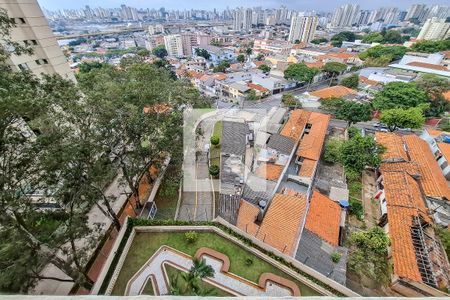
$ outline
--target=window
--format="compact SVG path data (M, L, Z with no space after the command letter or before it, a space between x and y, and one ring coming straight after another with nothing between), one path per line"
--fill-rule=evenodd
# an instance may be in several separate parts
M448 165L448 162L446 161L444 161L440 166L443 171Z
M32 45L36 45L38 44L36 40L24 40L23 43L27 46Z
M41 61L38 59L39 60L35 60L35 61L37 65L41 65Z
M43 64L48 64L49 63L47 59L42 59Z
M16 22L15 18L10 18L11 23L16 24Z
M29 69L29 65L28 67L27 63L22 63L24 64L18 64L18 68L22 71L30 70Z
M47 59L37 59L39 60L35 60L36 64L38 65L47 64L49 63Z
M18 20L19 20L21 24L26 24L26 22L24 18L18 18Z
M38 45L38 42L35 40L31 40L31 43L34 45Z

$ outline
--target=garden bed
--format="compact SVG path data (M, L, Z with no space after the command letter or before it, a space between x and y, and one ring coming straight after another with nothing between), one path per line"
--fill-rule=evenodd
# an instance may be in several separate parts
M221 149L221 145L220 143L217 145L211 145L210 150L210 157L209 155L210 161L210 165L215 165L220 166L220 157ZM221 139L222 125L222 121L219 121L215 123L213 131L212 136L217 136Z

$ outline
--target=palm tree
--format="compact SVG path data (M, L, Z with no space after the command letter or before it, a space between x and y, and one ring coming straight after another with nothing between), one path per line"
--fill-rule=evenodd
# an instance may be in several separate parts
M209 265L207 265L205 260L204 259L200 260L199 258L194 258L193 261L193 265L190 270L190 274L191 274L196 278L202 279L206 277L214 277L214 273L215 273L214 269Z

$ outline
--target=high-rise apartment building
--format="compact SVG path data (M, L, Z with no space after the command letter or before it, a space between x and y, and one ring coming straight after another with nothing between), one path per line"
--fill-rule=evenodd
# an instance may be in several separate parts
M169 56L176 57L180 57L184 56L182 38L180 34L174 34L170 35L164 36L164 44Z
M413 4L409 9L405 18L405 20L417 19L419 21L423 21L427 14L427 6L424 4Z
M242 9L238 8L236 8L233 12L233 30L238 31L239 31L242 29L243 15Z
M199 45L198 40L197 34L193 33L183 33L182 35L181 33L182 42L183 54L186 56L191 57L193 53L192 52L192 47L195 47Z
M447 19L450 15L450 6L446 6L434 5L429 9L427 17L429 19L435 17L439 19Z
M154 24L156 25L152 25L148 26L148 32L151 36L152 35L160 33L164 33L164 26L160 24Z
M417 38L417 39L422 40L442 40L446 39L450 37L450 23L446 22L446 20L444 19L439 19L435 17L432 18L427 20L423 26Z
M357 23L360 12L360 8L359 5L355 4L347 4L337 8L334 13L331 22L331 26L336 28L345 27L350 27L354 24Z
M251 29L252 25L252 16L253 12L252 9L248 8L243 11L242 29L246 31L248 31Z
M5 9L9 17L16 23L16 27L11 30L11 38L13 41L32 46L34 50L33 55L12 55L7 62L14 70L29 70L39 76L42 74L58 74L67 79L74 80L76 79L68 64L66 58L62 52L57 42L39 5L36 0L0 0L0 8Z
M294 15L291 20L290 32L289 34L288 41L292 42L299 41L305 43L309 43L314 37L315 33L318 23L318 16L306 16Z

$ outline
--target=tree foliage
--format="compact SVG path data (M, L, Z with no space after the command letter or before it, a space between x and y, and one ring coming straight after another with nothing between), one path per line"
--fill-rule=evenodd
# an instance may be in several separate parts
M302 82L310 82L314 77L316 75L319 73L319 69L315 68L310 68L303 63L299 63L297 64L293 64L289 65L287 69L284 72L284 77L287 79L291 79Z
M352 233L349 239L351 246L348 264L349 268L358 274L366 276L384 285L388 284L390 276L390 267L388 257L388 249L390 242L388 237L382 228L378 227L373 227L372 229L365 231L361 231Z
M389 130L392 132L399 128L410 128L412 129L417 128L421 128L425 122L425 118L423 114L423 107L412 107L410 108L397 108L385 110L382 111L380 121L388 126Z
M388 60L389 62L400 59L406 52L406 47L400 46L385 46L379 45L368 49L360 54L359 56L362 60L366 61L367 60L372 60L376 59L381 60Z
M352 101L346 100L342 98L331 98L322 101L322 107L335 115L337 119L345 120L348 122L348 126L355 123L359 122L368 121L371 119L372 111L370 104L359 103Z
M357 74L353 74L349 76L342 79L340 83L343 86L353 89L357 89L359 84L359 77Z
M265 73L269 73L271 69L268 65L264 64L263 64L259 66L258 69L263 71Z
M103 67L107 64L99 62L98 62L82 62L78 67L80 72L83 73L87 73L94 69L98 69Z
M202 48L195 48L195 54L198 56L205 58L206 60L210 59L211 56L208 51Z
M337 47L341 47L343 41L345 41L354 42L358 37L355 33L348 31L343 31L335 35L331 38L331 42L333 46Z
M340 74L346 70L347 69L347 65L337 62L327 62L323 67L322 69L323 71L328 73L333 76L336 76Z
M328 41L328 39L321 37L323 38L319 38L311 40L311 43L316 44L327 43Z
M213 68L213 72L216 73L220 72L223 73L227 70L226 69L230 67L230 62L227 60L222 60L218 65Z
M161 59L165 58L168 54L168 53L164 45L160 45L152 49L152 54L156 56Z
M433 41L421 41L416 43L412 45L411 50L411 51L427 53L433 53L450 50L450 39L445 39L447 40Z
M419 79L416 82L418 87L422 89L427 93L430 106L425 112L425 116L439 116L450 109L449 102L444 98L444 93L450 90L450 81L446 78L431 74L421 74Z
M418 87L416 83L392 82L385 85L384 89L376 94L374 99L372 103L375 109L382 110L390 109L395 108L404 108L415 107L423 103L427 103L427 96L426 92L422 89Z
M245 60L245 55L243 54L239 54L236 59L237 61L243 63Z

